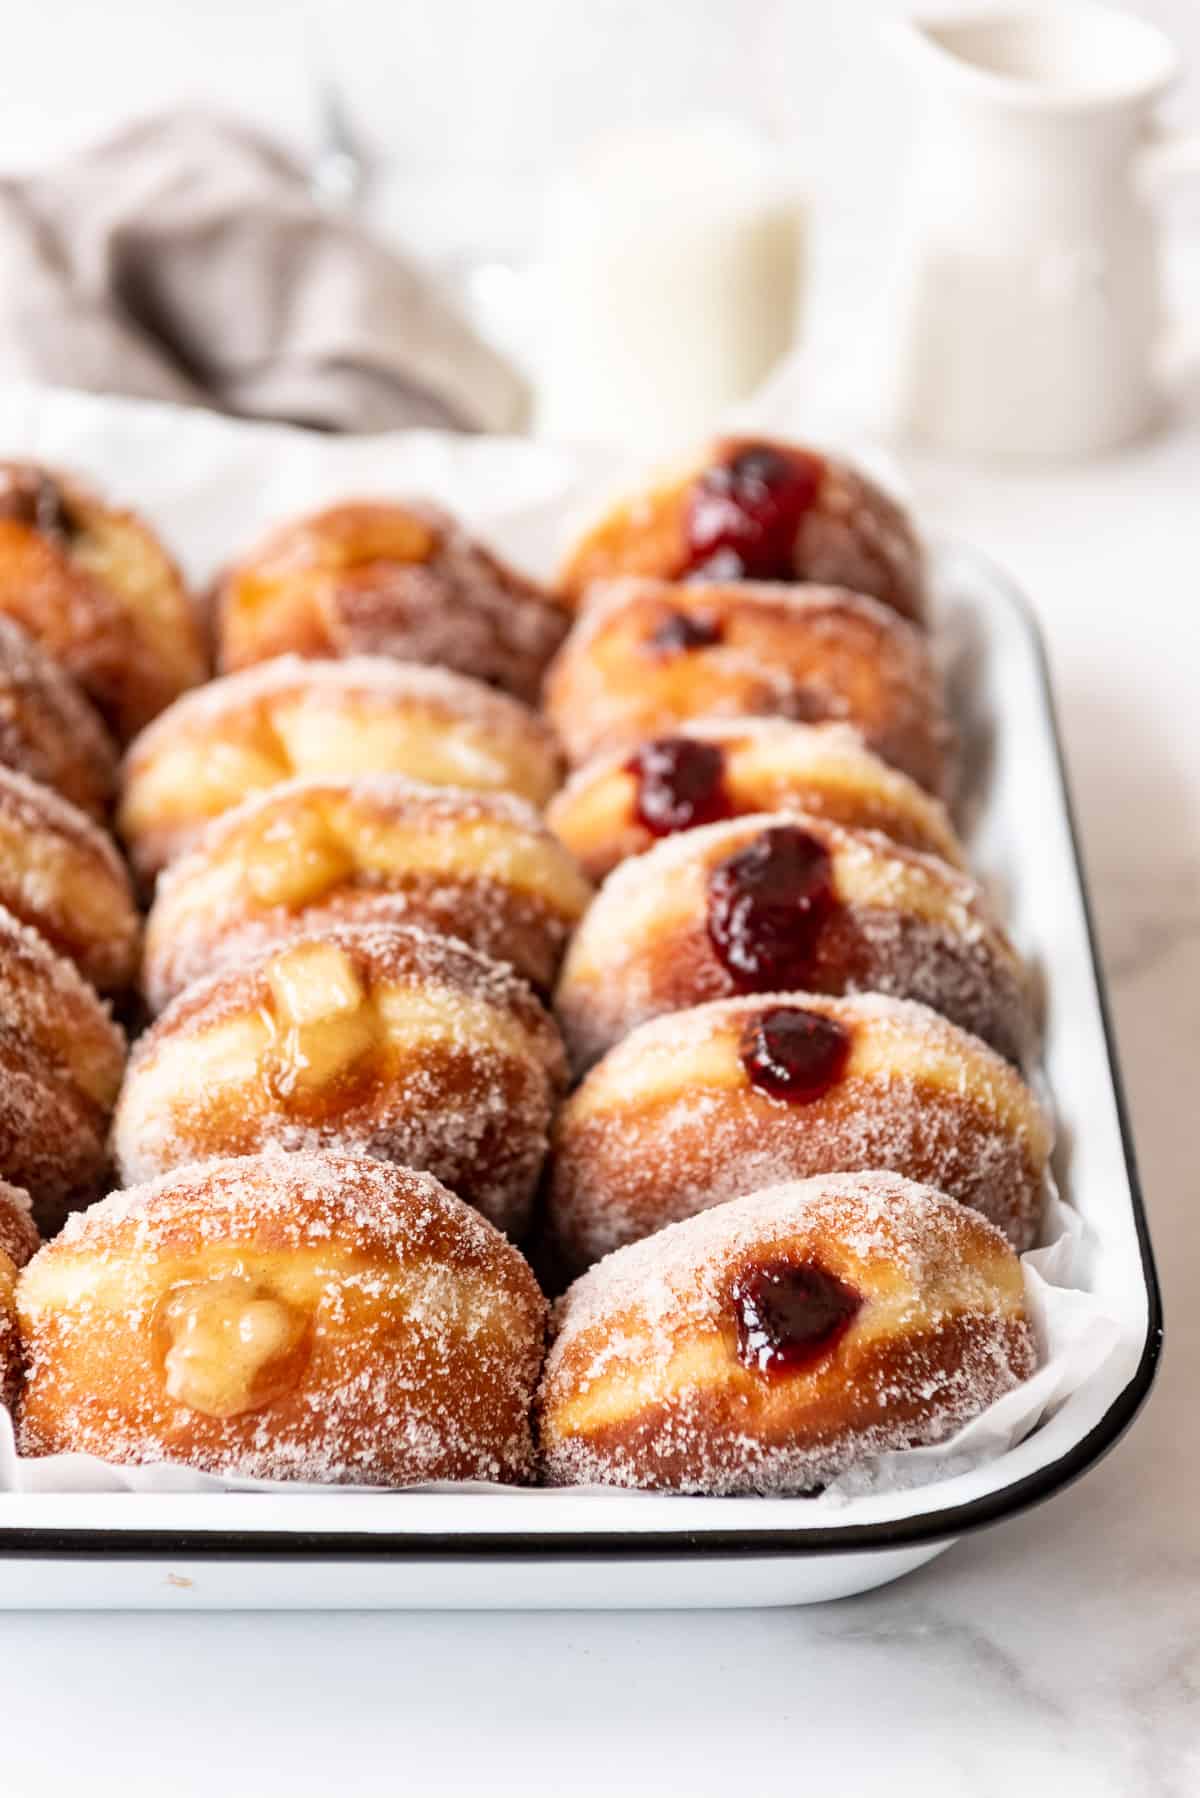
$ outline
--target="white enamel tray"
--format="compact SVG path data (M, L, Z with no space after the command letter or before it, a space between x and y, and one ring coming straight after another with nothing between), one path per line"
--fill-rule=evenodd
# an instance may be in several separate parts
M1024 600L991 564L956 545L940 545L935 552L936 611L942 639L954 645L954 692L972 762L969 842L974 864L995 884L1017 943L1039 968L1045 989L1045 1066L1059 1119L1056 1178L1085 1225L1080 1278L1120 1323L1120 1342L1102 1368L1023 1441L988 1463L920 1490L864 1493L814 1528L807 1500L713 1500L652 1495L468 1490L431 1493L0 1493L0 1606L11 1608L580 1608L777 1605L827 1600L884 1584L933 1558L960 1537L1035 1505L1087 1471L1119 1439L1150 1391L1161 1342L1160 1302L1095 949L1041 644ZM100 471L87 434L102 427L104 404L71 400L0 399L0 444ZM181 480L202 483L203 451L236 439L250 469L283 434L204 417L184 428ZM124 463L141 437L156 455L164 409L126 407L120 415ZM245 513L279 514L267 471ZM203 500L177 485L179 524ZM352 460L360 445L342 461L341 486L356 486ZM244 540L246 519L231 519L228 541ZM538 472L539 449L512 446Z

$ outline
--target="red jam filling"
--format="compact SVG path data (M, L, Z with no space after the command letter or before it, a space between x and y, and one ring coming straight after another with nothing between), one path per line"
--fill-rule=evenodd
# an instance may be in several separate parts
M635 813L640 823L655 836L663 836L730 816L732 807L724 785L725 754L722 746L684 738L665 737L645 743L624 766L636 782Z
M780 826L765 831L711 869L708 881L707 926L712 948L738 988L747 992L796 989L813 984L812 975L823 929L840 904L834 891L832 862L824 843L797 826Z
M669 653L684 652L713 646L721 641L722 633L721 621L710 613L704 612L689 613L673 612L663 619L648 640L648 645L652 650Z
M802 1371L830 1353L849 1328L863 1303L860 1293L818 1265L777 1262L745 1271L737 1276L730 1290L737 1323L738 1357L743 1365L768 1374L784 1374Z
M753 1087L797 1106L812 1102L828 1091L841 1079L850 1053L851 1035L839 1021L797 1006L777 1006L763 1012L748 1022L740 1047L740 1060Z
M687 499L685 517L686 559L681 574L703 574L711 578L797 580L796 539L803 517L817 500L825 472L823 460L809 452L762 443L748 442L732 444L723 460L700 474Z

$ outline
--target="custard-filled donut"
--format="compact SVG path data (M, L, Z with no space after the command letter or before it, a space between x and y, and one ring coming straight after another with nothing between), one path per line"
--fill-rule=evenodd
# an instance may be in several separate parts
M443 1478L522 1482L533 1474L529 1408L542 1358L545 1304L525 1260L497 1231L428 1175L345 1155L294 1154L231 1159L187 1169L103 1201L78 1218L28 1266L18 1285L18 1305L27 1366L19 1444L26 1455L83 1451L117 1463L178 1462L225 1475L391 1486Z
M805 1492L880 1452L940 1442L1034 1372L1037 1349L1025 1314L1021 1266L1002 1234L975 1211L897 1174L874 1172L828 1175L766 1189L688 1219L610 1255L571 1286L555 1310L557 1329L538 1398L543 1476L552 1485L601 1483L719 1495Z
M105 1006L71 962L56 953L37 933L0 908L0 1178L29 1190L39 1228L51 1234L68 1210L95 1198L107 1166L106 1142L109 1117L118 1095L125 1055L125 1040Z
M450 671L368 657L321 663L286 657L215 682L177 703L135 742L126 758L118 823L137 871L147 878L194 843L203 825L251 795L296 776L396 772L437 785L514 793L542 806L559 783L560 761L551 730L522 704Z
M106 818L117 789L117 756L115 745L94 709L64 670L20 625L0 611L0 765L51 787L99 822Z
M151 529L132 512L111 507L76 482L31 463L0 463L0 609L30 633L77 680L119 739L127 740L185 689L205 678L206 662L199 626L180 574Z
M609 877L581 923L564 962L555 1003L574 1065L582 1070L644 1020L710 1000L747 993L810 992L837 995L871 990L922 1001L1018 1062L1033 1045L1029 977L974 881L936 858L901 848L874 832L853 831L813 817L778 813L746 817L683 833L621 866Z
M872 596L909 618L920 620L924 613L923 554L903 509L874 483L844 462L795 445L758 439L725 438L715 441L687 466L664 474L647 488L610 506L577 540L560 573L560 590L576 603L593 583L623 575L646 575L664 579L810 581L840 585Z
M129 1185L210 1156L251 1153L269 1147L349 1149L433 1173L510 1234L523 1230L544 1156L552 1111L564 1081L564 1052L552 1022L524 982L506 967L453 940L401 925L345 925L298 937L186 988L135 1046L114 1121L114 1153L122 1181Z
M0 1180L0 1405L14 1405L19 1393L22 1375L22 1359L16 1308L16 1285L18 1273L40 1246L40 1237L32 1216L29 1195L22 1190Z
M59 953L67 955L99 991L116 992L128 988L137 976L140 924L128 873L110 838L91 818L51 790L24 776L0 767L0 905L42 935Z
M570 619L560 603L493 557L444 512L425 503L353 502L337 505L279 528L225 575L218 588L217 609L221 667L228 672L287 652L318 658L368 653L446 666L499 687L529 702L535 702L546 665L565 634Z
M609 1051L560 1110L556 1123L546 1219L560 1263L575 1274L616 1248L747 1191L817 1174L887 1168L947 1193L991 1219L1019 1251L1030 1247L1036 1235L1051 1137L1048 1119L1017 1072L988 1046L922 1005L873 993L855 996L773 995L717 1001L649 1021Z
M588 877L599 882L619 863L650 848L659 838L723 819L759 812L796 809L850 826L877 829L897 842L961 865L965 855L943 805L871 752L852 728L833 724L809 726L775 718L714 719L682 723L671 734L595 758L575 771L547 808L547 823L579 861Z
M551 989L568 935L587 906L591 890L568 853L525 802L507 796L428 786L396 775L311 778L279 785L212 822L193 851L162 874L148 921L143 979L147 1002L155 1012L192 979L294 935L342 922L406 922L458 938L512 967L542 992Z
M688 720L704 717L780 716L804 723L842 722L856 727L870 749L932 792L944 797L950 786L953 740L941 684L927 640L917 629L876 602L842 589L749 583L693 585L629 579L596 590L548 673L545 707L573 766L602 751L631 750L647 739L669 735Z

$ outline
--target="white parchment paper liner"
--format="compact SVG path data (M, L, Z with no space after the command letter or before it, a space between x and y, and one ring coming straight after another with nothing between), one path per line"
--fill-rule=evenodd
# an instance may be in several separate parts
M590 496L619 478L610 458L536 444L418 432L389 437L337 439L270 426L240 424L214 414L79 394L13 389L0 393L0 454L30 456L75 469L133 504L160 526L193 582L205 582L227 556L284 515L349 494L422 494L447 504L501 551L536 573L549 571L562 540L563 520L587 509ZM942 1445L884 1454L858 1466L815 1497L803 1499L694 1500L594 1489L573 1491L571 1497L612 1508L657 1506L753 1509L791 1524L854 1523L890 1494L889 1515L915 1514L928 1507L927 1487L952 1481L960 1486L1051 1418L1066 1400L1111 1381L1113 1361L1132 1367L1138 1351L1126 1318L1080 1284L1086 1227L1053 1190L1047 1196L1042 1246L1023 1257L1026 1303L1040 1346L1040 1370ZM10 1419L0 1408L0 1493L77 1493L336 1492L354 1505L355 1489L210 1476L180 1466L119 1467L82 1454L26 1459L17 1456ZM497 1502L563 1501L562 1492L461 1485L413 1488L412 1493L478 1492Z

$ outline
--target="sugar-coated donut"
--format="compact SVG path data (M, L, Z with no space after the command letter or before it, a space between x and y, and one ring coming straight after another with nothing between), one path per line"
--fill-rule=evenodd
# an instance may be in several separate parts
M839 722L855 726L871 750L931 792L946 796L953 773L953 740L940 679L926 636L878 602L838 588L754 583L674 584L633 578L595 589L549 671L545 691L546 710L573 767L602 751L631 750L645 740L671 734L685 721L702 717L779 716L806 723Z
M761 439L723 438L712 443L686 465L651 479L646 488L609 506L585 531L568 554L560 574L560 589L569 600L578 601L593 583L626 574L681 579L812 581L844 586L875 597L904 615L919 621L924 615L923 554L910 522L898 504L858 470L841 461L795 445Z
M16 1308L16 1285L18 1273L40 1246L40 1236L32 1217L29 1195L22 1190L0 1180L0 1405L12 1406L18 1397L22 1378L22 1359Z
M556 1329L539 1396L542 1472L549 1484L602 1484L720 1495L807 1492L876 1454L944 1440L1036 1369L1036 1348L1024 1308L1021 1266L1002 1234L976 1212L944 1195L888 1172L829 1175L769 1188L688 1219L611 1254L570 1287L556 1309Z
M56 953L37 933L0 908L0 1179L29 1190L39 1228L52 1233L68 1210L95 1198L107 1165L106 1142L109 1118L120 1085L125 1053L125 1039L103 1003L71 962Z
M90 817L49 788L13 771L0 767L0 905L42 935L58 952L68 956L100 992L116 992L128 988L136 977L141 926L128 872L109 837Z
M945 1192L988 1216L1021 1252L1036 1238L1051 1138L1050 1123L1018 1072L995 1051L924 1006L873 993L855 996L769 995L718 1001L650 1020L609 1051L562 1107L556 1120L546 1216L558 1263L573 1274L620 1246L750 1190L823 1173L887 1168Z
M342 925L301 936L187 987L135 1046L113 1124L113 1150L123 1184L134 1184L190 1162L271 1147L347 1149L429 1171L512 1235L523 1230L546 1149L551 1116L565 1077L563 1050L554 1025L527 985L507 968L458 942L403 925Z
M352 1156L299 1154L230 1159L186 1170L94 1205L33 1259L18 1283L18 1307L28 1373L18 1426L23 1453L85 1452L119 1463L180 1462L219 1474L385 1486L458 1478L520 1482L532 1477L530 1404L542 1358L546 1305L523 1257L496 1231L430 1176Z
M0 765L51 787L97 820L105 819L115 795L117 780L117 750L106 728L77 685L27 631L0 610Z
M542 806L558 784L561 763L550 729L518 701L446 670L364 656L339 662L308 662L290 655L215 682L178 702L135 742L126 758L118 822L136 869L146 878L193 844L203 825L253 794L296 776L396 772L433 784L487 791L508 791Z
M895 841L961 865L965 856L944 807L914 782L872 753L853 729L838 724L806 725L777 718L708 718L681 724L668 735L592 759L574 772L547 808L547 822L593 880L600 881L620 862L651 847L661 837L726 818L758 812L797 809L846 825L880 830Z
M1029 976L974 881L936 858L902 848L875 832L855 831L803 814L775 813L742 818L681 833L617 868L602 887L569 946L554 1002L574 1064L581 1071L646 1018L741 993L800 991L839 994L874 990L923 1002L1019 1062L1033 1045Z
M204 679L206 663L199 625L178 570L151 529L133 513L110 506L76 482L31 463L0 463L0 612L12 617L53 655L79 683L118 737L126 741L186 688Z
M447 666L534 702L547 663L565 634L569 618L561 603L503 564L442 511L425 503L365 501L339 504L280 527L225 575L218 589L217 612L221 667L228 672L287 652L316 657L369 653Z
M569 934L588 903L591 890L571 857L527 803L510 796L435 787L389 774L305 779L276 786L211 822L192 852L162 873L148 920L142 981L149 1006L156 1011L193 979L287 938L331 923L400 921L454 936L511 966L541 991L550 990Z

